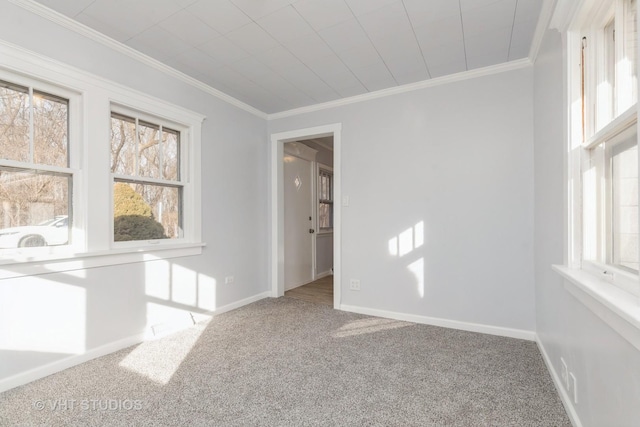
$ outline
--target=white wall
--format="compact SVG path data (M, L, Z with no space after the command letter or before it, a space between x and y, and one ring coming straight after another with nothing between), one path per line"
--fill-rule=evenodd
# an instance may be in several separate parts
M564 289L562 279L550 268L551 264L563 264L563 191L565 187L563 175L565 143L563 133L564 108L563 103L563 48L560 33L550 30L545 37L535 65L534 92L535 142L534 146L535 164L535 269L537 332L539 341L558 378L561 372L560 357L564 358L570 371L576 376L578 383L578 404L572 407L583 426L637 426L640 419L640 352L608 326Z
M368 101L270 121L268 132L272 133L342 122L342 195L350 197L350 205L342 209L342 304L352 306L530 331L534 331L533 246L533 221L532 68L527 68ZM361 291L349 291L349 278L361 279ZM397 256L389 252L394 241L396 245ZM416 245L412 233L421 235Z
M231 306L267 291L267 187L265 177L267 164L266 121L229 105L210 95L151 67L35 15L5 0L0 0L0 39L203 114L207 116L202 129L202 198L203 240L207 245L200 256L82 270L15 279L0 280L0 311L0 390L9 383L6 379L72 356L91 354L92 350L134 341L152 325L184 321L186 311L205 312ZM224 285L224 276L235 275L234 285Z
M333 267L333 233L324 233L316 235L316 275L328 275Z

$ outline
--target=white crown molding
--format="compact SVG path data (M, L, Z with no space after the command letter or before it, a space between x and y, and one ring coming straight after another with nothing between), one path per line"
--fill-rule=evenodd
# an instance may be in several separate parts
M395 95L418 90L471 79L529 67L533 64L528 57L523 59L467 71L440 77L376 91L341 99L294 109L272 114L268 114L267 119L274 120L298 115L352 104Z
M8 0L12 3L22 8L38 15L54 23L64 27L138 61L168 75L214 96L227 103L263 119L267 119L267 114L235 98L161 62L105 35L87 26L45 6L32 0Z
M543 4L540 13L537 24L532 41L528 57L532 63L535 63L546 31L550 28L550 24L556 5L556 0L543 0Z

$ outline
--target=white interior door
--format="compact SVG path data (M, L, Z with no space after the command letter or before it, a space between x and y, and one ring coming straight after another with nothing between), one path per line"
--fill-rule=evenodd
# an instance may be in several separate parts
M284 180L284 289L288 290L313 281L313 243L314 223L312 191L313 177L313 171L312 162L285 153L283 170Z

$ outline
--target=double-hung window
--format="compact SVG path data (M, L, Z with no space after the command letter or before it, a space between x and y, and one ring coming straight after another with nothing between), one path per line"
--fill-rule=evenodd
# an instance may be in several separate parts
M574 227L572 239L574 262L579 262L582 268L635 294L639 294L638 277L640 254L639 246L638 173L637 90L638 35L637 30L637 0L612 0L600 2L590 10L583 12L579 28L572 35L572 55L576 58L571 75L572 94L571 117L571 144L572 179L581 182L581 191L574 196L571 210Z
M78 170L72 167L77 158L72 158L70 138L71 100L75 95L59 88L13 75L11 81L0 80L0 255L35 250L42 252L48 247L47 252L55 251L55 247L66 246L72 244L74 183Z
M182 204L185 182L182 178L181 169L182 150L181 138L182 132L177 125L164 122L159 119L144 117L139 113L113 108L111 115L111 169L113 184L113 242L132 241L153 241L165 239L179 239L183 237L183 225Z
M332 231L333 227L333 174L331 170L321 167L320 166L318 177L318 227L321 233L322 232Z
M203 245L201 241L200 158L202 123L205 117L182 107L22 50L0 44L0 191L0 278L117 264L127 262L201 254Z

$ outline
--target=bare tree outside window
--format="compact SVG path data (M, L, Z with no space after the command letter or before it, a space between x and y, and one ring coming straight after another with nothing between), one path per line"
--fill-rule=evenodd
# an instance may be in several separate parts
M69 169L68 138L69 106L68 100L57 96L0 80L0 249L8 248L68 244L70 235L70 195L72 184L72 174Z
M114 241L143 240L166 238L173 239L182 237L182 209L181 204L183 184L179 181L180 177L180 132L159 125L112 112L111 123L111 171L114 177L114 194L128 191L120 186L123 184L128 185L149 208L149 214L124 214L119 197L114 197ZM132 228L134 223L151 231L139 234L124 231ZM159 236L154 232L153 221L162 225L163 235ZM146 219L138 218L146 215Z

